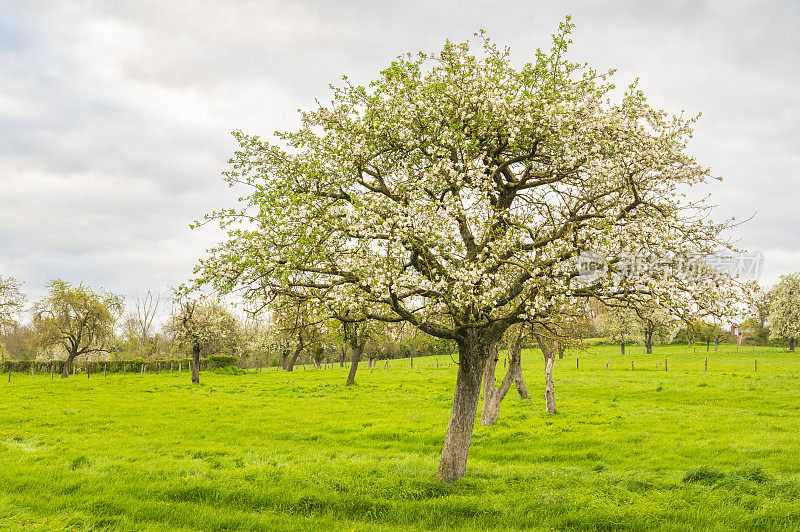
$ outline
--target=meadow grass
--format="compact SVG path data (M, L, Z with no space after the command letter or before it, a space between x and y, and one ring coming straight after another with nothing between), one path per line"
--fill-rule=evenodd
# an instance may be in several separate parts
M344 386L346 369L249 372L242 375L203 372L200 386L191 386L188 374L78 375L75 379L50 381L50 375L15 374L0 381L0 530L212 530L615 529L654 530L800 529L800 359L779 349L723 346L709 354L708 373L703 370L704 347L656 347L654 355L645 355L641 347L629 348L624 360L613 345L567 353L555 370L558 415L543 413L543 365L539 351L524 352L524 372L532 399L522 401L512 389L503 403L498 424L489 428L476 424L466 477L449 486L434 476L455 386L455 368L450 358L430 358L392 361L390 368L359 369L356 386Z

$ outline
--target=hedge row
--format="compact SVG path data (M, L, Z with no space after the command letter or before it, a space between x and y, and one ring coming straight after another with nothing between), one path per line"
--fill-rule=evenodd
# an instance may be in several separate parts
M133 360L85 361L78 359L74 362L77 369L84 372L88 369L91 373L108 372L132 372L142 371L143 365L146 371L168 370L171 368L176 371L180 365L187 371L190 367L191 359L187 358L159 360L145 360L138 358ZM63 371L65 360L57 360L44 362L24 360L26 361L3 361L0 365L2 372L14 371L19 372L29 372L32 368L36 371L51 371L51 364L54 372L59 373ZM238 357L232 356L212 355L208 357L200 359L200 369L205 370L228 367L237 367Z

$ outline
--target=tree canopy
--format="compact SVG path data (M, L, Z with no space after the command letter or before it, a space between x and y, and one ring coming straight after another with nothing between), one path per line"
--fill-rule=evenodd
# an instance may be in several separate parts
M567 20L554 36L550 52L536 51L532 61L516 67L508 49L500 49L483 33L477 34L479 53L473 54L470 43L446 43L440 53L400 56L366 87L346 82L333 90L332 102L301 114L302 126L296 131L275 132L275 142L235 131L238 148L225 175L229 185L245 187L240 206L208 214L228 232L228 239L213 249L197 268L197 284L210 284L221 292L238 291L253 301L275 292L338 307L345 305L371 319L408 322L429 335L455 341L459 349L459 374L439 472L447 481L463 476L483 369L494 345L510 325L542 319L574 297L634 301L640 296L668 308L716 306L727 287L699 257L719 250L722 225L710 221L706 204L685 199L685 188L706 181L711 173L686 152L695 117L674 116L650 106L635 82L620 93L610 79L613 72L601 73L566 58L572 24ZM589 279L578 270L580 256L589 251L607 266L603 273ZM658 268L631 268L627 257L658 255Z
M67 358L63 370L62 377L68 377L72 363L77 356L93 352L106 351L114 336L114 328L124 309L124 303L122 298L114 294L94 291L82 284L76 285L60 280L52 280L48 285L48 294L34 305L34 324L40 344L44 347L59 346L64 348Z
M800 336L800 274L794 273L781 276L780 281L773 290L769 316L770 332L770 337L788 340L790 345L790 351L794 351L795 346Z

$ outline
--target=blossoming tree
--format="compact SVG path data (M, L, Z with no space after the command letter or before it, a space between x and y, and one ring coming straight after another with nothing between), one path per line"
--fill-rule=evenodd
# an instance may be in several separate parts
M796 344L800 336L800 274L795 273L781 276L780 281L772 291L772 302L770 306L769 320L770 328L770 337L774 339L786 339L789 343L789 351L794 353Z
M333 89L332 101L302 114L302 125L297 131L277 132L273 142L235 131L239 145L225 179L245 189L239 208L210 213L204 221L217 220L230 236L201 261L196 272L198 284L256 299L271 291L313 298L322 305L349 306L373 320L405 321L431 336L454 341L458 347L458 370L451 416L446 430L438 473L447 482L464 476L485 363L508 327L547 316L571 298L622 297L632 301L639 293L666 306L717 297L711 277L673 275L664 271L625 275L614 274L620 255L659 250L672 266L694 254L707 254L718 248L721 226L708 220L705 205L687 201L684 188L705 181L711 174L685 150L694 120L652 109L635 83L617 97L610 77L565 58L572 26L568 19L554 36L550 52L537 51L531 62L515 67L508 49L499 49L481 32L479 54L472 54L469 43L446 43L440 53L401 56L366 87L348 83ZM579 274L576 259L588 249L605 260L609 271L590 280Z

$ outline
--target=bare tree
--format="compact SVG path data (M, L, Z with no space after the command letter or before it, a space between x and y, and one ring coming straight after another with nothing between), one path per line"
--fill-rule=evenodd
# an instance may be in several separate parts
M144 356L147 342L150 337L153 330L154 321L157 315L161 300L159 291L153 292L149 290L144 296L137 295L134 300L134 304L136 324L136 328L139 340L140 356Z

